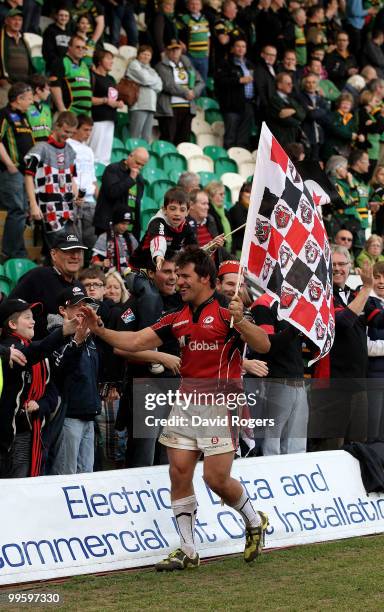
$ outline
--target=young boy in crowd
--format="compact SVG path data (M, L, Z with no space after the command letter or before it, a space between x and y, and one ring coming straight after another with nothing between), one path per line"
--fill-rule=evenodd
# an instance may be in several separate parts
M54 353L56 370L55 378L61 394L62 404L63 427L56 445L55 457L51 471L52 474L72 474L93 471L94 459L94 423L96 415L100 413L101 404L98 389L98 380L99 358L93 338L85 328L79 328L73 338ZM80 287L71 287L64 290L58 298L58 309L61 319L50 315L49 324L60 325L65 318L81 317L81 306L85 303L96 309L97 305L95 301L87 296Z
M138 247L131 257L131 265L137 268L146 268L149 261L153 261L156 266L157 270L161 270L167 248L177 252L186 246L192 244L197 244L196 238L192 229L186 220L189 209L189 195L182 189L175 187L167 191L164 198L164 205L149 223L148 228Z
M98 238L93 248L93 254L91 264L102 267L107 271L111 268L115 268L123 276L129 266L129 261L132 254L138 246L138 242L131 232L132 226L132 215L127 207L119 207L112 213L112 221L109 225L108 231L101 234Z
M31 77L30 82L33 92L33 103L29 108L27 112L28 121L31 127L35 143L42 141L47 141L52 131L52 112L47 100L50 94L50 89L48 83L48 79L42 75L36 74Z
M41 472L42 454L41 431L49 415L56 409L59 400L57 390L51 379L50 365L47 357L62 344L64 337L75 332L78 321L75 316L71 321L66 316L61 328L40 341L33 341L35 323L32 310L40 304L30 304L20 299L8 299L0 304L0 325L2 329L1 344L3 348L9 348L12 361L3 359L4 386L0 401L0 478L38 476ZM12 355L16 350L24 356L24 359L15 360Z

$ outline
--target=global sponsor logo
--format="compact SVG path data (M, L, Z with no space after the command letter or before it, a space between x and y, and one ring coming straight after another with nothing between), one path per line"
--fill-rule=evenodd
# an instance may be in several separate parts
M192 351L215 351L219 349L218 341L213 342L199 341L194 340L190 342L189 341L188 348Z

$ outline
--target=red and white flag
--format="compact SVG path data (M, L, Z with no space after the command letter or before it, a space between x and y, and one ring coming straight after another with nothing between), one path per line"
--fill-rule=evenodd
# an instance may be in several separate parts
M251 278L278 302L278 314L306 335L320 349L318 358L326 356L333 344L335 329L333 304L331 251L325 230L310 192L288 156L265 124L263 123L259 145L241 259L241 264Z

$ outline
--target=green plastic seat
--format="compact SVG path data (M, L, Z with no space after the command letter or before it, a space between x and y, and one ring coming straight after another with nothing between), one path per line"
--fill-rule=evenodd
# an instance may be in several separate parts
M113 138L112 150L119 149L124 149L125 151L125 146L123 142L120 138L116 137Z
M144 212L148 210L159 210L159 208L156 203L152 198L148 196L144 196L141 201L140 206L140 213Z
M34 56L36 57L32 57L32 62L33 66L38 74L45 74L46 70L46 64L44 58L39 56Z
M13 285L14 287L20 278L29 271L37 267L37 264L29 259L25 258L14 258L6 261L4 265L4 270L6 277L8 277Z
M5 295L8 296L9 294L12 290L14 285L13 285L12 281L8 277L1 275L0 278L0 292Z
M224 204L224 208L227 210L229 210L232 206L233 205L232 200L232 195L230 190L227 186L223 186L225 187Z
M206 145L203 150L204 154L211 158L214 162L218 159L228 158L228 154L225 148L223 147L212 145Z
M164 195L169 189L175 185L175 183L168 179L162 179L156 181L151 184L150 189L150 196L156 203L158 209L163 205Z
M129 124L125 124L121 127L120 136L122 140L125 144L125 147L127 141L130 137Z
M162 156L161 161L163 170L169 175L169 173L172 169L176 170L180 170L181 173L187 170L187 162L185 158L177 152L175 153L169 153Z
M122 112L117 112L117 118L115 126L115 133L116 137L120 138L124 144L126 139L130 136L128 127L129 123L129 114Z
M215 173L219 175L220 176L225 173L228 172L232 172L237 173L238 169L237 165L235 161L229 158L222 158L215 161Z
M148 150L149 150L149 144L145 139L139 138L128 138L125 142L125 146L127 151L131 152L134 149L139 147L143 147Z
M127 158L127 153L125 149L117 148L112 151L111 159L111 163L115 163Z
M103 163L97 162L95 164L95 174L97 178L101 178L103 174L106 167Z
M210 108L212 109L207 109L204 116L207 123L212 124L217 121L219 121L223 122L224 120L222 113L218 109L214 108Z
M204 97L200 97L196 100L196 104L205 111L209 109L219 109L219 105L217 101L212 98L202 96Z
M214 82L214 78L212 77L208 77L206 83L206 87L208 91L210 91L214 92L215 87Z
M175 169L173 169L168 172L168 178L173 182L176 184L178 183L180 176L181 175L183 171Z
M145 167L150 168L160 168L161 170L161 159L156 153L152 152L150 152L150 156L148 162L147 162Z
M219 178L215 173L206 171L199 171L198 174L200 177L200 185L204 188L209 182L213 181L217 181L220 179Z
M161 157L169 153L177 153L177 148L171 143L167 141L163 140L154 140L151 145L150 149Z
M141 230L141 234L140 238L142 238L144 235L148 227L148 225L153 216L157 213L159 209L155 208L156 209L150 209L143 211L141 211L140 218Z
M144 180L145 180L150 184L151 184L156 181L163 179L168 179L167 175L166 174L163 169L157 168L153 168L149 167L146 165L143 169L141 173L142 176Z

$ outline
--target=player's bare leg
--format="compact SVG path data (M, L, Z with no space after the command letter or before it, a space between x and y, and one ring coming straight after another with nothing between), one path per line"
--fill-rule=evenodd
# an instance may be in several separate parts
M171 493L171 501L172 507L179 531L180 539L180 548L170 554L167 558L155 565L157 571L172 571L178 569L186 569L198 567L200 560L195 548L194 535L197 504L193 486L193 477L196 465L202 452L198 451L168 448L168 456L170 465Z
M268 516L264 513L255 511L247 493L239 481L231 477L230 473L234 457L234 452L209 456L204 458L204 480L210 488L212 490L223 499L226 504L239 512L245 522L246 530L246 544L244 552L244 558L246 562L253 561L260 553L263 547L265 532L268 526Z

